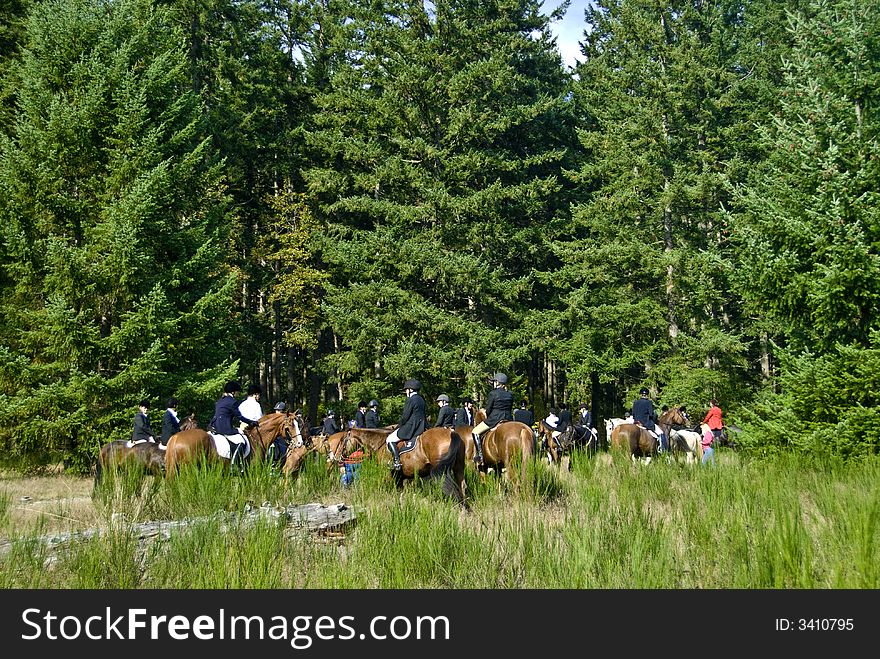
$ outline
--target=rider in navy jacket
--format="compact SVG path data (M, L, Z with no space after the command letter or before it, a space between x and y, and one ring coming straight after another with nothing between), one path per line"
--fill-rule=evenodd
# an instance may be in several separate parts
M215 412L211 424L215 433L226 435L236 434L238 423L243 421L250 426L258 426L258 420L250 419L241 416L235 394L241 391L241 385L236 381L229 381L224 388L224 394L215 402Z
M409 379L404 384L404 391L407 397L400 419L398 428L390 434L386 441L387 446L393 457L392 469L397 470L401 468L400 456L396 443L401 440L408 440L418 436L425 431L427 426L426 411L426 404L424 398L418 393L421 388L421 383L415 379Z
M486 402L486 419L473 428L472 435L475 445L474 461L478 464L483 463L482 442L481 435L501 422L513 420L513 394L506 389L508 379L505 373L496 373L489 379L494 387L487 397Z
M649 430L654 432L658 435L660 444L660 450L665 451L667 447L665 435L660 428L655 428L655 424L657 420L657 415L652 402L648 397L649 393L648 389L643 387L640 391L640 398L634 401L632 408L632 414L634 421Z

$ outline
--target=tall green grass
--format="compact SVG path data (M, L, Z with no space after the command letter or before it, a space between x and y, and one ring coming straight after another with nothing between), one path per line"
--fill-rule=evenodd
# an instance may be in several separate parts
M467 512L443 498L439 482L427 479L397 488L384 467L365 461L355 484L346 489L318 457L306 461L299 475L287 482L258 464L241 477L211 468L184 472L170 482L126 474L107 481L94 497L109 533L74 545L47 564L47 551L30 536L19 538L0 570L1 587L155 588L877 588L880 583L880 480L878 460L849 463L784 456L768 461L750 461L722 451L714 468L659 460L647 466L605 454L594 457L576 455L570 472L530 461L523 481L492 474L482 480L469 466L466 477L470 508ZM304 503L344 501L358 512L356 522L342 541L290 533L283 524L226 525L214 513L242 511L247 505ZM206 517L184 532L139 550L130 527L141 520Z

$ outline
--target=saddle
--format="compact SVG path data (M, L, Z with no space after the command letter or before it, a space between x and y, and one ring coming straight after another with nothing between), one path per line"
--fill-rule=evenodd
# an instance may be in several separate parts
M251 448L250 443L245 436L240 434L226 435L216 433L212 431L209 433L214 443L216 449L219 456L228 459L231 457L233 446L243 443L245 445L243 457L249 456L251 452Z

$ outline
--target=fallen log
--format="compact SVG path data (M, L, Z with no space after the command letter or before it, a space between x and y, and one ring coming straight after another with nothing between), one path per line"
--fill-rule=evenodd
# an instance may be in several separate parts
M81 531L57 533L34 538L28 537L17 540L0 540L0 558L6 556L12 549L15 543L35 543L47 549L50 556L74 543L81 542L119 532L130 532L141 546L156 539L169 539L172 535L202 523L219 522L222 531L243 526L252 526L260 522L270 522L283 523L290 535L314 533L321 537L344 538L344 532L354 523L356 516L354 510L343 503L328 505L311 503L276 508L266 503L258 509L247 505L242 513L219 513L213 516L175 520L152 521L128 525L123 514L114 514L108 527L87 529Z

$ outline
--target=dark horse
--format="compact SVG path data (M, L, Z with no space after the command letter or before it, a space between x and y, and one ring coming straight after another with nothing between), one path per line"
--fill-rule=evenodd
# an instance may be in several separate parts
M167 479L172 477L181 465L205 461L209 463L218 462L230 466L230 459L219 456L211 435L205 430L194 428L178 432L169 439L165 453L165 471ZM245 433L251 446L252 454L262 459L266 454L267 449L277 437L289 431L291 423L289 419L293 415L273 413L261 417L257 427L247 429Z
M144 472L159 475L164 472L166 463L165 458L165 451L159 449L157 444L145 442L128 447L128 441L118 440L104 445L99 452L95 473L95 486L99 485L103 477L103 471L110 468L139 466ZM180 429L185 430L198 428L194 411L180 422Z
M421 477L443 478L443 493L466 508L464 475L465 471L465 443L459 433L449 428L435 427L426 430L421 434L414 449L401 454L402 469L393 472L399 486L403 481ZM345 457L358 448L363 449L366 454L371 455L380 463L390 463L391 455L386 446L386 440L392 431L387 429L350 428L345 433L339 447L333 453L334 462L340 463ZM336 438L337 433L330 438Z
M145 473L156 475L161 475L165 468L165 452L159 448L157 444L150 442L142 442L129 446L129 442L124 440L117 440L104 445L100 450L95 469L95 488L101 484L103 477L103 472L109 469L136 468Z

